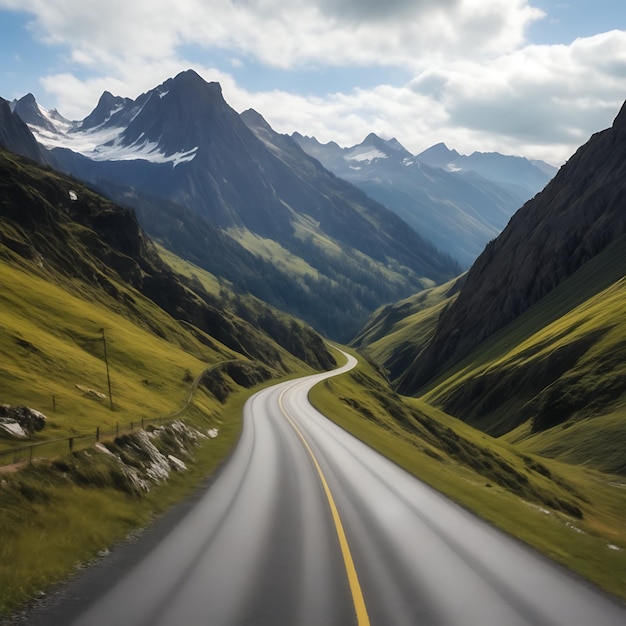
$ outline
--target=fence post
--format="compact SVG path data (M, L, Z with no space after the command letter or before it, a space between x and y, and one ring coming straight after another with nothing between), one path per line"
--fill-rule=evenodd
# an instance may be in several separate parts
M29 451L29 464L32 465L33 453L33 447L35 447L31 445Z
M52 404L53 412L56 412L56 399L54 395L52 397Z
M73 437L70 437L68 441L69 441L69 449L71 453L73 450Z
M119 436L119 422L116 422L116 437Z
M131 420L130 425L130 429L132 432L133 428L133 423Z
M100 438L100 429L99 425L96 429L96 441L99 442Z
M144 419L142 416L141 421L141 426L142 430L145 430L144 425Z

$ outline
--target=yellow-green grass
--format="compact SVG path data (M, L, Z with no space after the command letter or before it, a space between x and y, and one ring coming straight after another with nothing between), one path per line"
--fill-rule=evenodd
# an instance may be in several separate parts
M626 598L626 525L626 489L619 487L620 478L538 457L508 443L489 436L417 399L402 398L383 391L385 385L370 365L362 362L357 371L317 386L311 393L312 403L338 424L411 473L483 518L614 594ZM399 403L406 408L402 412Z
M441 285L421 292L392 305L385 306L372 315L371 321L352 344L362 346L363 352L379 363L386 364L393 360L399 351L408 349L416 356L433 335L441 310L455 298L448 293L458 278Z
M35 441L91 432L97 427L112 429L117 424L165 415L181 407L189 390L190 380L214 362L235 358L235 353L212 341L216 349L210 349L152 303L136 292L132 294L135 309L141 309L154 331L122 314L105 307L95 299L87 300L58 285L4 262L0 264L0 402L15 405L26 405L41 411L49 417L49 425L35 437ZM110 410L109 399L94 399L78 389L77 385L109 395L104 355L103 328L105 328L114 410ZM0 450L15 446L15 441L0 438ZM53 397L56 409L53 413Z
M204 269L176 255L172 252L158 244L156 244L157 249L162 259L175 271L179 274L198 280L205 290L210 294L218 295L222 286L222 282L212 274Z
M626 298L626 280L622 277L626 271L626 237L593 260L517 319L484 342L467 357L428 386L422 397L431 404L439 406L463 405L472 409L466 417L473 424L499 434L510 431L524 421L540 413L552 419L586 419L607 414L617 414L625 405L626 359L626 318L623 311ZM525 433L530 433L529 428L516 434Z
M172 472L168 481L155 485L149 493L142 495L96 484L79 486L69 481L54 480L47 461L40 461L18 473L1 475L5 482L0 487L0 586L0 615L7 615L42 591L70 576L78 566L97 558L98 553L109 548L135 530L145 527L170 506L185 499L227 459L238 440L242 427L243 405L252 394L275 381L269 381L250 389L237 388L223 405L217 405L213 396L200 387L195 393L191 404L181 417L191 427L200 430L218 428L218 438L204 440L194 451L194 460L186 460L187 472ZM92 452L93 463L89 468L89 474L96 477L107 472L112 457ZM56 463L72 463L75 454L56 458ZM280 380L286 380L309 372L304 368Z
M507 434L502 439L517 443L519 449L549 457L557 458L565 462L584 465L604 471L615 471L622 475L622 480L626 480L626 409L623 405L604 414L579 420L572 423L566 422L541 433L532 433L528 422Z
M319 277L318 271L301 258L294 255L287 250L276 241L258 236L246 230L238 229L232 229L228 232L234 239L250 252L266 260L270 261L278 268L291 275L308 276L315 278Z

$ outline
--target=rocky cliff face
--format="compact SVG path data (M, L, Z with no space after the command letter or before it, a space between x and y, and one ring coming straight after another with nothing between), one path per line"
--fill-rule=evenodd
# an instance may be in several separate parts
M443 370L458 361L484 340L525 311L626 231L626 103L610 128L595 135L573 155L543 192L527 203L516 213L500 236L489 244L470 270L462 290L454 304L441 315L433 341L417 358L400 383L400 390L412 394Z
M32 135L27 126L18 115L12 111L8 101L0 98L0 147L9 149L21 155L41 163L45 162L43 152Z

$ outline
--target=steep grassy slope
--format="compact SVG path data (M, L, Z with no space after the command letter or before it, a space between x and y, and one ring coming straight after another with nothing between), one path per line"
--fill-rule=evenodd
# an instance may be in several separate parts
M561 439L556 433L563 434L562 444L556 448L578 462L595 458L605 470L624 472L622 446L626 424L626 319L623 314L626 297L626 236L622 238L587 264L542 300L475 350L457 366L435 381L422 398L492 434L501 435L526 424L518 434L550 433L550 437ZM587 438L568 436L569 430L574 424L577 432L593 433L595 451L588 450ZM611 415L611 428L601 427L606 422L598 418ZM537 435L534 440L537 446L542 437Z
M52 425L37 436L41 438L60 437L126 422L167 414L180 406L194 377L214 363L236 359L248 362L258 361L277 376L303 368L305 362L315 368L331 367L333 362L320 337L302 324L263 305L237 296L224 285L213 295L202 283L175 273L141 231L131 211L117 207L72 180L53 174L7 152L0 151L0 344L4 357L0 362L0 403L27 404L48 414L55 408ZM108 395L102 328L106 334L115 412L109 410L109 402L84 394L87 388Z
M366 325L350 344L355 347L359 348L375 361L385 367L392 381L397 380L411 365L415 358L432 338L442 309L453 302L463 281L463 276L442 285L426 290L397 303L388 305L374 313Z
M489 433L520 445L522 449L611 472L625 474L623 449L626 442L626 318L623 311L626 298L626 237L621 237L522 315L485 341L458 364L438 377L422 394L421 399ZM383 311L360 336L359 345L367 354L386 367L395 383L403 373L403 367L413 367L402 348L409 345L409 353L418 351L431 336L443 303L441 287Z
M184 498L228 456L240 433L243 401L259 381L308 373L335 363L320 337L304 324L249 297L240 296L206 272L177 273L172 266L188 269L183 262L168 254L169 266L140 230L132 212L113 205L70 179L56 175L0 150L0 404L26 405L48 416L45 428L23 440L0 434L0 615L4 615L69 574L130 532L144 526L169 505ZM118 424L122 432L146 419L170 415L186 406L181 417L197 433L188 454L182 455L188 471L174 471L168 481L155 471L150 489L134 488L130 479L144 461L133 437L148 439L168 455L180 434L160 428L158 435L144 432L111 440ZM1 453L33 442L41 445L29 466L27 453ZM110 373L113 409L110 404L104 349L104 335ZM69 453L67 438L90 434ZM193 380L209 369L188 405ZM104 445L92 446L97 427ZM111 450L127 463L125 468L110 454ZM7 467L17 456L25 463Z
M0 362L0 397L2 402L14 405L26 404L50 416L50 424L37 438L64 437L92 431L98 426L110 429L117 423L169 414L182 404L189 387L188 376L196 376L211 363L238 357L236 353L216 343L211 347L204 344L148 301L140 301L139 305L151 318L154 330L158 329L165 339L129 319L125 315L108 310L99 303L87 300L3 260L0 264L0 300L2 311L0 318L0 349L5 356ZM102 327L106 330L115 411L110 411L108 399L95 399L81 391L76 385L108 394L103 350ZM0 439L0 446L10 444ZM53 396L56 409L53 414Z
M626 494L622 478L538 457L513 445L480 432L418 399L404 398L391 391L382 376L363 361L357 370L316 387L310 396L316 406L340 425L419 478L479 515L613 593L626 598L623 582L626 578L626 528L622 522L626 513Z

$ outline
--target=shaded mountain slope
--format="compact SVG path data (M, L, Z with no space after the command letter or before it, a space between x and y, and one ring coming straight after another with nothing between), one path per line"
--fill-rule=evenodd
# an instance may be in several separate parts
M396 140L383 140L371 132L360 145L342 148L333 142L322 144L314 138L295 133L291 136L304 150L341 178L349 181L392 210L415 229L436 244L438 248L457 259L463 267L469 267L488 242L499 234L513 213L528 199L544 187L550 177L525 159L495 154L464 157L440 144L415 157ZM518 180L517 186L510 180Z
M46 163L45 151L40 147L30 131L18 114L12 111L8 101L0 98L0 148L5 148L40 163Z
M415 357L431 340L442 309L450 304L457 296L464 279L464 275L443 285L423 291L397 303L386 305L373 314L368 322L351 343L385 368L391 381L396 382L414 362Z
M313 366L323 368L332 366L333 360L323 345L321 338L303 325L273 312L266 306L256 302L256 306L267 313L267 321L271 320L272 330L260 324L255 326L244 319L257 320L261 317L249 310L249 305L232 295L232 300L243 315L235 315L234 308L171 270L160 258L151 242L143 233L132 210L120 208L72 180L40 169L3 150L0 154L0 200L2 204L0 242L8 249L37 264L45 275L69 284L72 289L84 290L94 286L93 298L105 298L108 306L118 307L142 326L151 328L151 322L135 304L134 290L146 296L174 318L193 326L222 344L239 353L282 369L280 344L287 345Z
M473 348L515 319L626 232L626 107L623 107L611 128L595 135L570 159L544 191L518 211L501 235L487 247L471 268L457 300L441 314L433 340L419 356L400 382L400 390L411 394L468 354Z
M520 316L479 345L455 366L435 380L423 398L485 431L528 446L531 450L577 463L589 463L604 471L625 473L623 450L626 443L626 319L623 312L626 299L626 235L623 235Z

